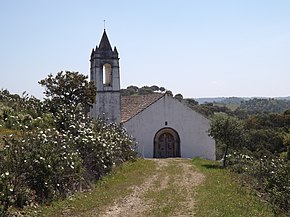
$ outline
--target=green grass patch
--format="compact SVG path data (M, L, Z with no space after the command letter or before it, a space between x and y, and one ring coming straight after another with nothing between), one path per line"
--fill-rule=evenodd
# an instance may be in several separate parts
M195 212L197 217L238 217L247 216L256 217L254 216L268 217L275 216L269 204L268 204L255 195L256 194L245 187L242 186L237 182L233 180L237 178L237 175L232 173L229 171L220 167L218 163L197 158L192 161L194 166L207 177L205 180L197 189L197 193L196 200L197 203Z
M134 162L127 162L122 165L114 170L108 175L104 177L96 183L95 187L89 192L77 193L73 197L61 201L57 201L52 203L47 206L42 206L36 209L32 210L26 210L27 216L48 216L52 217L57 216L86 216L85 212L89 212L93 210L96 214L104 210L106 206L110 205L113 201L124 197L132 192L130 187L142 184L145 178L151 175L152 171L154 171L156 166L155 162L141 159L139 159Z

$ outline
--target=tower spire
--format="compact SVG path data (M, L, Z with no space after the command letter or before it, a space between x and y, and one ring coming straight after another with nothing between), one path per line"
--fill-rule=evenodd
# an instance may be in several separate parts
M106 29L106 20L103 20L104 24L104 32Z
M104 32L101 39L99 46L100 49L103 50L112 51L112 47L111 46L107 35L105 30L104 28Z

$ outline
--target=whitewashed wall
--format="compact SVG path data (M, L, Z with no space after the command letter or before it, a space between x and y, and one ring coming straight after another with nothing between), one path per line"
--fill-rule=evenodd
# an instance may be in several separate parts
M207 159L215 160L215 141L208 136L209 120L181 103L177 100L168 95L166 95L160 99L143 111L125 123L123 125L132 136L137 139L139 152L145 157L149 158L153 158L153 143L154 137L157 131L165 127L169 127L172 128L178 132L180 139L181 157L186 158L201 157ZM164 126L167 120L168 125Z

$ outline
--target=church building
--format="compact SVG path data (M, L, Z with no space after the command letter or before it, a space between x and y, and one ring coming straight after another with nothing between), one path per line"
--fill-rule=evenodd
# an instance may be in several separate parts
M106 31L104 30L101 40L98 46L92 50L90 61L90 78L95 84L97 89L96 98L96 102L90 110L90 115L95 118L99 117L110 122L114 122L123 126L127 131L131 135L136 139L138 151L141 156L148 158L156 158L179 157L186 158L201 157L207 159L215 160L215 142L208 134L210 122L207 118L188 107L167 93L157 93L145 95L121 96L120 89L120 78L119 55L115 46L112 50Z

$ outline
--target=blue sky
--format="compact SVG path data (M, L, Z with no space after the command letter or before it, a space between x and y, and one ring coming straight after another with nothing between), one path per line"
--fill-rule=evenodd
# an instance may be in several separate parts
M290 0L178 0L148 0L144 1L128 0L117 1L109 0L104 1L94 0L52 0L48 1L40 0L0 0L0 88L7 88L10 92L19 93L25 91L37 97L42 97L43 88L38 85L38 81L46 77L50 73L55 74L62 70L78 71L84 74L89 75L89 60L91 49L99 43L103 30L103 20L106 19L106 29L112 46L117 46L120 55L121 77L121 84L123 88L129 85L157 85L172 90L174 94L181 93L186 97L245 96L290 96Z

